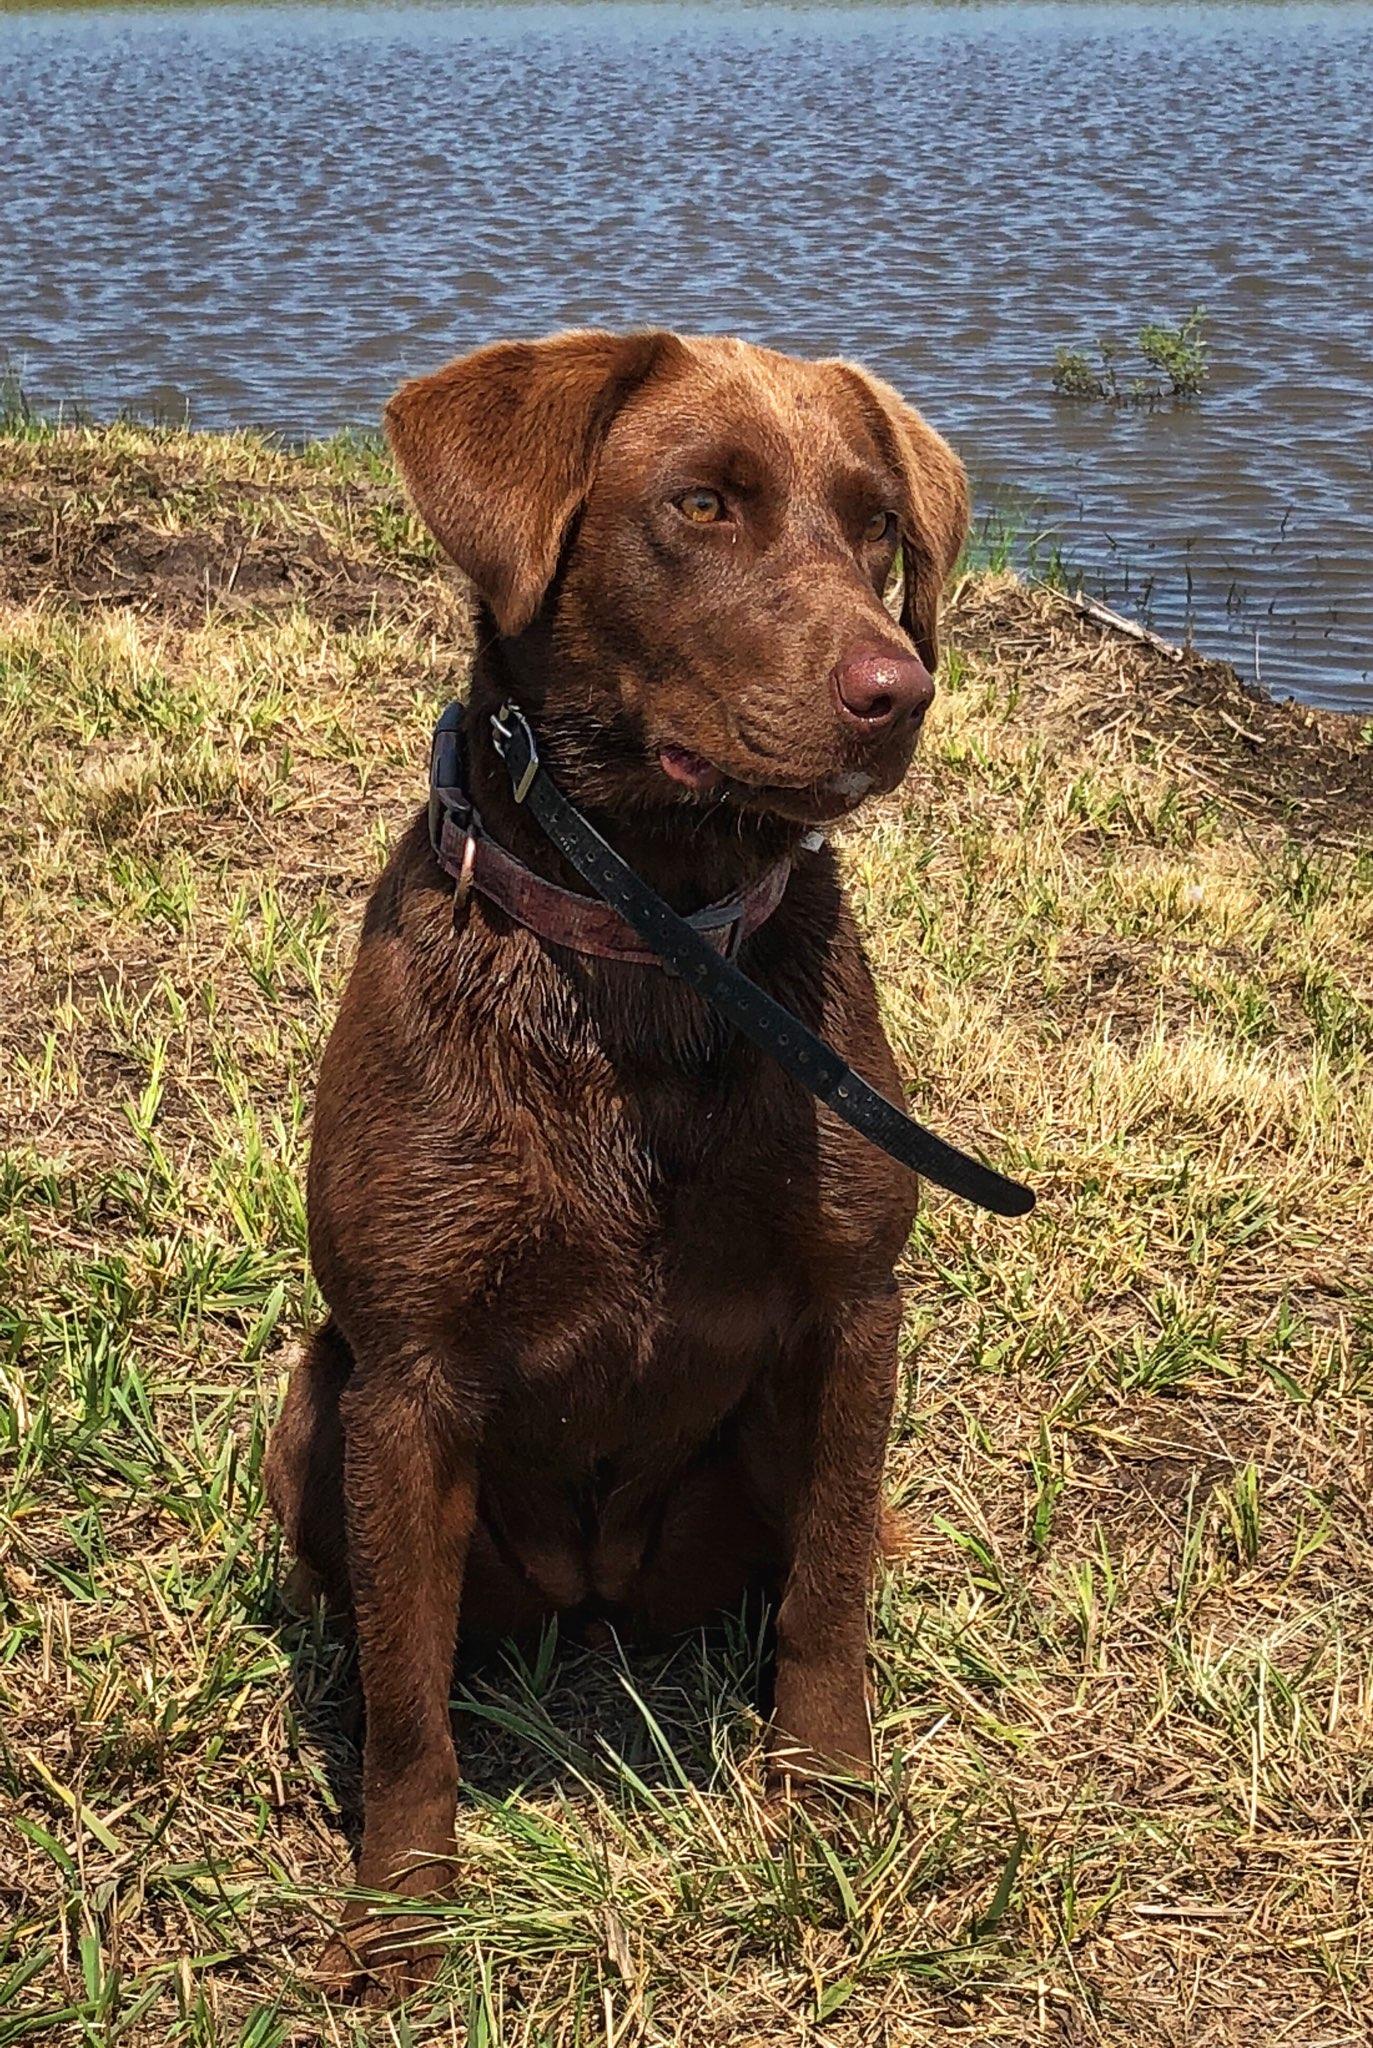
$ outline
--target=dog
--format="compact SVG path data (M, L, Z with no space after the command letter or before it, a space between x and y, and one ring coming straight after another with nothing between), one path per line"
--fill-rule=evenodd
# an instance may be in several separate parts
M916 1212L916 1177L848 1128L659 963L551 938L482 890L455 890L420 816L399 843L368 904L358 956L319 1073L308 1190L311 1259L330 1315L294 1373L267 1453L268 1496L300 1561L356 1624L365 1713L360 1887L414 1899L412 1921L350 1905L320 1969L337 1994L383 2004L424 1981L437 1953L422 1907L448 1880L459 1778L448 1705L457 1631L518 1633L560 1616L680 1632L761 1593L776 1605L770 1779L784 1790L821 1771L871 1774L865 1620L897 1366L900 1301L894 1270ZM548 773L649 885L683 915L769 892L737 964L888 1097L903 1099L864 950L823 828L903 780L933 691L941 591L968 532L967 478L951 448L891 387L845 361L802 361L730 338L583 331L487 346L401 388L385 412L391 447L416 508L477 595L477 646L466 716L469 788L483 833L549 902L587 906L586 890L514 796L490 722L508 700L528 717Z

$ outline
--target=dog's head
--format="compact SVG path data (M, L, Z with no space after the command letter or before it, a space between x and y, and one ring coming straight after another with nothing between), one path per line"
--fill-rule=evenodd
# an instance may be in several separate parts
M391 445L418 508L442 545L471 580L525 702L551 740L550 756L584 800L636 807L720 801L808 822L837 816L902 779L933 691L940 592L967 533L968 499L964 470L945 442L887 385L845 362L805 362L733 340L577 331L537 342L488 346L400 389L386 411Z

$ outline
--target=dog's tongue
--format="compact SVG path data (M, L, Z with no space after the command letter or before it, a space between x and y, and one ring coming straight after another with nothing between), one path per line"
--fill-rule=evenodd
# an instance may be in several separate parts
M688 788L698 791L715 789L721 779L719 771L702 756L680 746L669 744L659 748L659 761L665 773Z

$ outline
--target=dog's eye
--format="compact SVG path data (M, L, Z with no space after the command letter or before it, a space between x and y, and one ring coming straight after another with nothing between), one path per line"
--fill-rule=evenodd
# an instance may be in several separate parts
M727 515L723 498L718 492L704 487L695 487L686 492L675 501L679 509L689 521L699 524L714 523L725 519Z
M890 539L896 525L896 515L890 511L881 511L873 514L867 522L864 538L870 545Z

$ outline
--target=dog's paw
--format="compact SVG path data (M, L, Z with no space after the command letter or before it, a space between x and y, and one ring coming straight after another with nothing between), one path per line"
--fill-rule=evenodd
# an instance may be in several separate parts
M861 1791L873 1775L874 1757L872 1727L862 1653L836 1660L820 1657L779 1657L773 1715L767 1742L766 1773L769 1790L776 1795L808 1798L813 1791Z
M805 1736L791 1736L776 1727L770 1732L765 1768L765 1801L770 1810L778 1814L794 1801L816 1808L872 1795L873 1761L871 1730L865 1713L806 1730Z
M379 1916L365 1913L344 1923L327 1943L313 1974L314 1982L327 1998L342 2003L380 2009L394 2006L423 1989L432 1980L442 1960L444 1945L442 1922L424 1914Z

